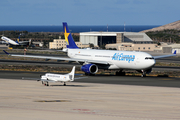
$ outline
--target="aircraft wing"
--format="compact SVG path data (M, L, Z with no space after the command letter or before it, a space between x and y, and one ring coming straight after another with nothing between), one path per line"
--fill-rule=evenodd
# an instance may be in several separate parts
M26 43L30 41L28 41L19 41L19 43Z
M40 81L40 79L38 78L30 78L22 77L22 79L29 80L35 80Z
M34 78L30 78L22 77L22 79L29 80L34 80L46 82L55 82L57 81L44 79Z
M80 79L89 78L87 77L80 77L76 78L73 79Z
M66 48L62 49L64 50L59 50L53 49L50 51L58 51L67 53L68 49Z
M46 82L56 82L53 80L49 80L37 78L30 78L22 77L22 79L30 80L34 80Z
M51 56L53 57L49 56L41 56L27 55L22 55L10 54L4 50L3 51L10 56L21 57L37 58L46 59L61 60L69 61L84 62L91 63L102 64L106 64L107 65L112 63L106 61L92 60L82 59L70 58L56 57Z
M176 56L176 49L173 54L167 55L157 56L153 56L155 60L156 59L163 58L167 57Z

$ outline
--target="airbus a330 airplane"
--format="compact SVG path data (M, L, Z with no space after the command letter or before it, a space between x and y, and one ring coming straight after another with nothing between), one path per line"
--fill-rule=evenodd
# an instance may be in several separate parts
M4 52L9 55L13 56L22 57L45 58L43 59L67 60L68 61L75 61L81 64L82 65L81 70L85 72L88 75L97 73L99 68L100 69L115 70L119 70L119 72L117 72L117 75L123 74L122 70L136 70L142 73L142 77L147 76L145 75L149 73L152 71L152 67L156 64L155 59L166 57L176 56L176 52L175 50L174 54L159 56L154 56L154 57L149 54L145 52L127 51L107 50L84 49L79 49L75 43L71 34L68 28L67 23L63 23L64 34L67 48L66 51L69 54L67 55L71 58L54 57L44 56L24 55L18 55L10 54L5 51Z

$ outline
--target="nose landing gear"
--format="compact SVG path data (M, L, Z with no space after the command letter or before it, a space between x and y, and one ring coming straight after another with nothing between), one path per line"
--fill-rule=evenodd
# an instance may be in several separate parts
M45 86L49 86L48 82L46 83L44 83ZM43 84L43 82L41 83Z
M141 71L142 74L141 77L146 77L146 73L147 74L151 73L152 69L153 68L148 68L150 69L142 70Z
M141 77L146 77L146 71L142 70L142 74Z

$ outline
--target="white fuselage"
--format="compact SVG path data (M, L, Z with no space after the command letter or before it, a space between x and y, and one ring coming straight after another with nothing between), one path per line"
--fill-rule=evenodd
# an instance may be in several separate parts
M41 79L45 80L49 80L57 82L64 82L73 81L72 77L70 77L72 76L68 74L64 75L56 74L48 73L44 74L46 75L41 76Z
M3 36L3 37L0 38L5 41L9 44L15 45L19 45L19 44L15 42L15 41Z
M82 59L95 60L100 61L104 61L108 62L110 66L109 65L108 69L126 69L143 70L148 69L155 65L155 61L151 55L147 53L143 52L127 51L122 51L108 50L104 50L86 49L68 49L68 56L71 58Z

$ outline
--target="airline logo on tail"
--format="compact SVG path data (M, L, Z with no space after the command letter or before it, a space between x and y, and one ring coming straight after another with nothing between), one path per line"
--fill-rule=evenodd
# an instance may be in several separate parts
M20 35L16 41L16 43L19 43L20 39Z
M65 37L66 45L69 45L68 37L70 33L67 33L66 27L64 27L64 35Z
M69 48L74 49L78 49L77 45L76 45L70 32L68 26L66 22L63 23L64 34L66 43L66 47Z

